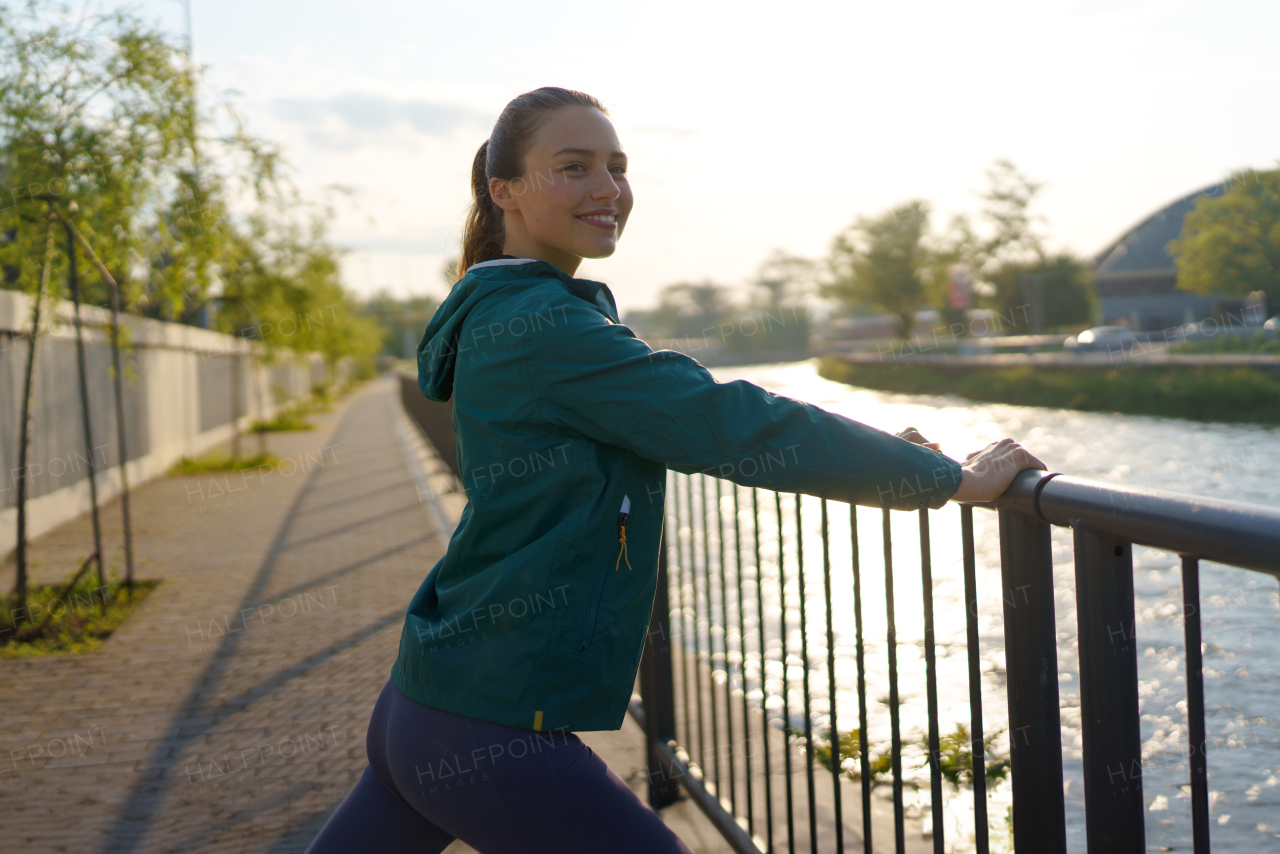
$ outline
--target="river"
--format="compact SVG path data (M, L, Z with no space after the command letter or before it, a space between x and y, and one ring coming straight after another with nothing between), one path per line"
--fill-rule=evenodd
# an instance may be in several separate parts
M1017 439L1056 471L1101 481L1140 485L1280 507L1280 429L973 402L950 396L906 395L855 388L820 378L813 362L713 369L718 380L743 379L891 432L913 425L957 459L1005 435ZM1217 852L1280 852L1280 605L1275 577L1206 563L1201 572L1212 844ZM1191 825L1186 766L1187 741L1180 571L1176 555L1137 546L1134 561L1148 850L1190 850ZM950 504L931 516L941 726L944 734L969 718L958 508ZM1070 530L1053 529L1069 848L1085 852L1076 652L1076 620ZM904 734L925 728L923 632L916 514L894 515L895 591ZM975 511L985 721L988 734L1006 727L1002 609L995 513ZM879 513L870 508L859 510L872 752L888 740L885 594ZM857 725L848 521L840 512L832 518L833 603L836 617L838 727L844 731ZM817 500L806 498L806 568L820 553ZM821 562L816 563L807 587L811 614L822 614ZM825 662L825 632L817 618L809 632L811 661ZM972 817L959 802L949 808L948 822L963 836ZM1007 785L992 800L993 826L1003 822ZM761 563L776 570L776 550ZM766 584L766 604L777 605ZM748 691L757 674L747 669ZM996 744L1007 751L1007 733ZM780 669L765 678L780 679Z

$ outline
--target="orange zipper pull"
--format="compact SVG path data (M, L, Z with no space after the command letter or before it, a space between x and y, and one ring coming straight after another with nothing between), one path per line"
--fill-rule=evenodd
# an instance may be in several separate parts
M629 571L633 570L629 562L629 556L627 552L626 533L626 524L629 516L630 506L629 497L624 495L618 518L620 551L617 559L615 562L615 572L619 567L621 562L625 557Z

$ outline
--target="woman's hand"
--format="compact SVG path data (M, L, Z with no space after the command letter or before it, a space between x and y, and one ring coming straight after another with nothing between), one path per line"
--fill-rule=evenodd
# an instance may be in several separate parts
M916 444L922 445L936 451L940 451L940 447L939 443L929 442L915 427L909 427L896 434L897 437Z
M1028 469L1047 469L1044 463L1010 438L1005 438L967 456L962 464L962 482L951 500L959 502L978 503L991 501L1003 494L1018 473Z

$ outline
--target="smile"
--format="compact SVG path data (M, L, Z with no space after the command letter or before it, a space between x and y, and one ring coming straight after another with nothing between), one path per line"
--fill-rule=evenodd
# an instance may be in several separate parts
M616 214L595 214L579 215L577 218L597 227L608 229L616 229L617 225Z

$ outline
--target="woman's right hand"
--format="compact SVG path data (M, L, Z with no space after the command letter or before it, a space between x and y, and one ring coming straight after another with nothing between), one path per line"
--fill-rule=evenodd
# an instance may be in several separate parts
M1047 469L1044 463L1012 439L1005 438L967 456L962 464L962 482L951 500L968 503L982 503L991 501L1003 494L1018 473L1028 469Z

